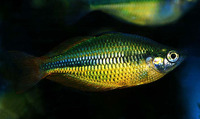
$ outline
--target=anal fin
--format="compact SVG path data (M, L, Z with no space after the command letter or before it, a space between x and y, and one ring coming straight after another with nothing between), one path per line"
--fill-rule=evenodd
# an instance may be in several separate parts
M104 91L108 90L112 90L112 88L107 88L102 85L94 83L87 82L86 80L80 78L76 78L73 76L68 74L62 73L64 74L52 74L46 77L46 78L58 83L59 83L65 86L75 88L83 91L94 92Z

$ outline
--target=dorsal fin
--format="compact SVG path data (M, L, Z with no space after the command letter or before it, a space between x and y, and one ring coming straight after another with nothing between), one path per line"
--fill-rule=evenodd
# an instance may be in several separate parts
M76 45L80 43L88 40L92 38L97 37L109 35L116 34L122 34L118 32L102 32L104 33L100 33L95 35L83 37L76 37L65 41L56 47L46 55L44 55L49 57L64 53L65 52Z
M119 32L111 31L106 31L104 32L97 33L93 36L97 37L106 35L115 34L121 34Z
M50 57L53 56L60 54L66 51L76 45L87 40L91 38L92 37L77 37L75 38L74 38L67 40L63 42L59 45L55 47L55 48L45 55L46 56Z

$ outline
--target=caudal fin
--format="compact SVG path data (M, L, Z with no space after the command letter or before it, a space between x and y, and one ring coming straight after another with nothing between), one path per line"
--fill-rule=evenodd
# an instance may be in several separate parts
M24 53L14 51L12 52L5 53L3 54L4 58L0 57L2 58L0 59L3 63L3 65L1 67L1 73L3 73L3 76L12 82L13 82L13 85L17 92L22 92L32 87L41 80L44 75L44 74L40 69L41 59Z

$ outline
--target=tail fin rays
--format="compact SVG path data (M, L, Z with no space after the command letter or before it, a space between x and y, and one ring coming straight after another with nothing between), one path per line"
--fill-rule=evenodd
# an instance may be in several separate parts
M32 87L40 81L44 75L45 75L43 71L40 70L40 65L42 61L40 58L37 58L33 56L24 53L13 51L11 52L9 52L9 62L11 63L10 67L14 73L10 74L12 79L11 79L14 83L14 87L15 87L18 93L22 92Z

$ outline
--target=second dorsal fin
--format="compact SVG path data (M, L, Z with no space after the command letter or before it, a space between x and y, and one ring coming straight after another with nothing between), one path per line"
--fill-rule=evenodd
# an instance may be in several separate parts
M67 40L63 42L59 45L55 47L55 48L45 55L46 56L50 57L53 56L60 54L66 51L76 45L91 38L92 37L78 37L74 38Z

